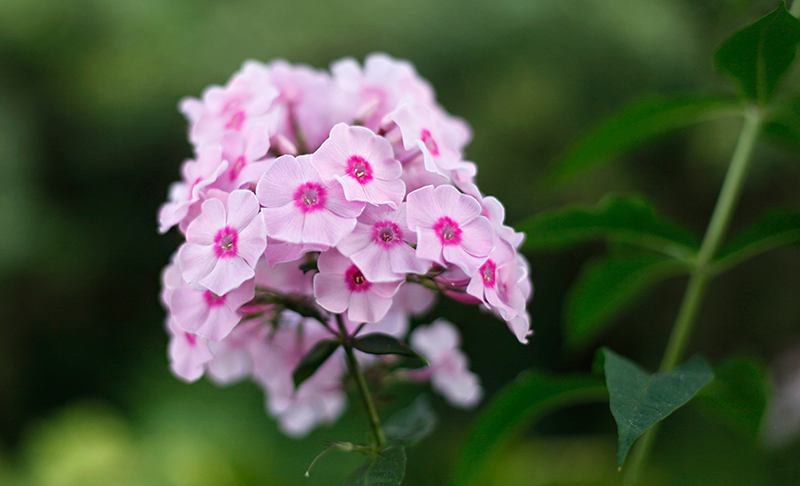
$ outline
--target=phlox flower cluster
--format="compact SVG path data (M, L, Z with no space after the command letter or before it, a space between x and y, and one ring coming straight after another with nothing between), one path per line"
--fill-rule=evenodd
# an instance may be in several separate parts
M190 123L189 136L195 156L181 165L182 179L172 185L158 216L160 233L176 226L185 239L163 272L162 303L168 311L169 355L173 373L189 382L206 375L220 385L250 377L266 391L266 408L287 434L301 437L317 425L337 420L347 406L343 383L348 372L341 348L296 389L291 375L305 354L320 340L334 338L338 323L359 336L377 331L407 342L431 364L426 368L395 373L397 379L431 383L454 406L473 407L483 395L479 380L469 369L456 327L442 319L410 331L410 318L428 312L438 294L483 307L503 319L520 342L526 343L531 332L525 304L533 292L527 263L517 250L524 236L504 223L504 208L496 198L484 196L475 185L476 166L462 157L471 136L468 126L437 104L431 87L409 63L373 53L362 66L350 58L334 62L329 73L280 61L266 65L248 60L224 87L212 86L199 99L187 98L179 106ZM364 366L388 366L393 359L362 354L357 357Z

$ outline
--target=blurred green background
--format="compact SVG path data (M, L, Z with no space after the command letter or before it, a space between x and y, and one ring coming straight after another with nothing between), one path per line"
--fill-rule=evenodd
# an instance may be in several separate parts
M183 96L198 96L209 84L224 84L246 59L281 59L325 69L335 59L380 51L411 60L436 89L439 101L452 113L468 120L475 134L466 156L478 163L480 189L504 202L510 224L544 209L576 201L594 203L608 190L647 193L660 211L703 234L738 133L739 119L705 123L658 140L611 166L546 195L534 190L536 179L583 130L636 96L647 93L732 92L732 87L711 68L710 55L723 38L775 7L777 1L692 0L232 0L0 0L0 469L0 485L338 485L361 458L342 455L323 458L308 480L302 474L328 438L359 442L368 428L356 396L341 423L298 442L281 436L263 409L263 394L250 382L222 390L204 381L189 386L170 376L162 311L158 301L159 273L181 241L175 232L158 237L155 215L190 148L177 103ZM713 283L689 351L702 351L713 364L736 352L749 352L768 361L800 342L800 256L795 247L771 252L736 269ZM490 396L523 369L538 366L557 371L588 370L592 354L567 359L560 351L560 315L565 293L584 261L604 251L599 244L581 246L568 253L529 255L536 292L530 308L535 335L528 346L519 345L503 324L471 308L442 302L430 316L445 315L464 330L464 347ZM800 484L800 446L766 452L691 408L677 412L662 429L653 462L654 477L666 484ZM497 484L616 484L614 422L605 404L556 413L537 425L497 466ZM656 369L686 281L676 278L656 287L602 341L650 369ZM762 143L732 226L735 233L771 207L800 204L798 154ZM438 398L433 404L446 418L435 435L410 452L406 485L442 485L473 412L453 411ZM386 414L408 402L418 389L401 389ZM799 86L797 69L786 85Z

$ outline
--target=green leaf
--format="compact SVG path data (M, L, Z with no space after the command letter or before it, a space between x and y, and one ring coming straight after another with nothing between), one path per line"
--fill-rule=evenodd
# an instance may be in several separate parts
M420 395L411 405L398 412L387 420L383 426L383 430L387 439L392 442L408 446L412 446L432 433L436 426L438 419L430 404L427 395Z
M526 239L521 249L526 251L562 248L577 243L597 239L643 246L664 253L680 260L691 259L698 247L696 239L689 231L678 225L657 216L651 204L641 197L608 194L594 207L575 205L553 211L543 212L517 225L516 230L526 232Z
M406 463L407 459L404 446L396 445L385 448L380 454L369 459L364 463L349 476L343 486L400 486L405 473Z
M770 389L766 365L757 357L740 355L731 357L715 370L715 379L697 395L696 403L704 410L735 430L741 433L754 443L758 442L762 420L766 407Z
M422 359L424 362L424 358L418 354L408 345L394 337L383 333L370 333L354 339L352 343L354 348L365 353L377 355L383 355L390 354L403 356Z
M302 359L293 372L293 377L295 388L299 387L301 383L313 375L320 366L334 353L341 343L337 340L322 340L317 343Z
M767 139L778 145L794 150L800 150L800 96L795 96L782 102L775 107L774 111L770 112L762 130Z
M605 372L610 401L610 408L618 426L618 467L621 467L632 444L642 433L686 403L702 388L715 377L703 358L695 357L671 371L651 374L633 362L605 348Z
M713 264L712 270L718 274L764 252L789 244L800 242L800 211L794 210L779 209L771 211L750 227L733 239L722 251Z
M467 486L488 484L491 474L492 465L513 439L529 428L532 423L549 412L572 405L602 401L607 398L606 388L601 380L597 377L583 375L554 375L544 371L532 370L520 374L515 381L504 387L473 423L468 432L457 458L455 467L451 476L451 485Z
M741 101L725 97L700 95L661 96L651 95L635 100L601 122L585 134L561 157L541 180L539 186L541 190L547 191L560 185L587 171L608 163L625 153L671 131L703 121L740 114L744 111Z
M772 98L781 78L789 69L795 57L797 46L800 41L800 21L788 12L783 1L774 11L734 34L719 47L714 55L714 64L717 69L727 74L748 98L762 102L767 102Z
M585 265L571 289L566 302L564 319L565 323L564 334L565 346L572 351L581 351L610 326L614 319L634 304L640 296L657 283L667 278L689 272L685 264L660 255L639 255L632 257L603 256Z

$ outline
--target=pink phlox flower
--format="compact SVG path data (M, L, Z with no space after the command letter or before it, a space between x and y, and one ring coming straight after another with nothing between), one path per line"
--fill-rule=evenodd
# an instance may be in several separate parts
M268 244L265 252L265 256L270 266L274 267L278 264L298 260L306 254L310 252L320 252L329 249L329 245L306 243L308 244L291 243L275 239L268 237Z
M502 239L498 239L495 247L487 259L472 277L466 290L467 293L481 300L486 306L497 310L503 318L507 320L518 313L512 303L506 302L503 298L508 292L508 283L500 280L501 275L499 270L506 265L515 265L515 252L511 244ZM517 285L514 281L512 285Z
M367 128L340 123L333 127L328 138L311 157L311 161L318 170L324 181L329 185L339 182L344 190L345 198L352 201L362 201L377 205L386 204L395 209L405 196L405 185L399 178L403 172L399 162L393 158L393 152L390 143Z
M344 372L344 360L340 350L328 359L314 374L295 389L292 375L303 356L318 342L331 336L317 320L302 318L291 312L283 311L287 315L287 321L298 321L295 325L285 323L273 333L271 338L256 354L255 378L267 392L267 408L270 414L278 419L281 430L288 435L297 438L303 437L319 424L334 422L344 411L347 401L341 382Z
M255 280L257 286L267 288L283 294L289 294L304 295L308 296L313 295L313 283L312 285L313 272L305 272L299 267L308 261L304 258L296 259L296 260L279 263L271 267L265 259L260 260L255 270L256 275Z
M252 375L254 371L254 356L265 343L270 329L263 325L261 321L257 319L243 321L232 330L222 341L207 341L214 358L207 363L207 372L210 379L218 385L228 385L239 381Z
M363 70L356 60L347 57L330 65L334 83L345 91L356 95L356 117L362 125L374 131L378 129L384 116L396 108L401 99L406 99L427 106L433 106L435 102L434 92L430 84L419 76L411 63L393 58L383 53L373 53L366 57Z
M410 193L407 198L407 220L409 228L417 233L418 242L416 250L418 257L443 265L452 264L461 268L470 277L484 262L494 247L495 239L494 231L488 219L480 214L482 208L476 199L468 195L460 193L455 187L447 185L437 187L427 186Z
M530 316L526 310L527 302L532 296L533 288L529 273L528 263L523 256L517 253L512 261L496 269L495 273L496 277L495 297L502 305L492 306L492 310L498 313L500 317L507 321L509 327L521 343L528 344L528 337L534 333L530 328Z
M269 84L268 71L264 65L254 61L247 61L242 69L233 76L225 87L212 86L203 91L202 100L187 97L180 102L180 109L191 122L190 137L191 142L198 146L211 142L219 142L227 130L242 131L255 121L267 115L273 102L279 95L279 91Z
M309 155L297 157L283 155L276 160L257 185L256 193L262 206L269 236L285 242L307 244L334 246L356 226L356 217L362 213L365 203L346 200L340 185L326 186L319 173L311 163Z
M409 337L409 342L412 348L428 360L429 366L421 369L412 371L409 376L416 381L424 381L429 379L433 388L444 396L452 405L464 408L472 408L481 400L483 393L479 377L468 369L469 361L466 355L459 349L460 339L458 332L454 325L443 319L438 319L427 326L420 326L413 330Z
M404 149L409 151L415 148L421 152L426 170L452 178L454 172L464 172L466 176L474 176L476 171L475 164L463 161L458 147L459 137L464 135L447 129L442 119L433 111L422 105L408 103L401 105L397 110L386 116L400 127Z
M408 333L411 317L422 315L429 311L435 302L436 293L431 290L420 285L401 285L393 297L392 305L386 315L376 323L367 323L362 329L361 334L380 332L387 334L402 340ZM360 322L347 327L350 332L354 331ZM345 324L351 322L345 317Z
M266 230L257 199L252 192L245 190L236 190L231 193L225 202L216 198L206 200L202 206L202 212L187 228L187 241L179 250L179 262L184 279L192 286L199 289L207 289L218 295L224 295L253 277L255 266L266 247Z
M227 191L243 188L248 188L251 183L256 183L271 165L275 158L267 157L270 146L270 139L269 130L263 121L259 121L252 124L242 131L227 131L221 141L224 159L228 161L228 167L215 186Z
M402 203L397 210L385 207L367 206L359 218L355 229L337 245L337 249L344 255L348 257L361 269L366 279L372 282L386 282L404 279L407 274L425 274L430 267L430 263L419 259L412 245L417 243L416 234L409 229L406 222L406 204Z
M170 318L167 325L170 336L168 351L171 370L177 377L187 382L193 382L199 379L204 373L207 363L213 358L206 338L184 331Z
M176 224L184 222L189 215L191 206L202 200L209 185L213 184L228 167L228 163L222 159L222 147L215 144L210 144L197 149L197 160L185 160L181 168L183 180L172 184L169 189L168 202L162 205L159 211L159 232L163 234Z
M397 291L403 280L399 280L392 282L372 282L366 279L360 269L349 259L333 248L321 254L318 260L319 273L314 276L314 295L319 306L333 313L343 313L347 310L347 317L353 322L376 322L382 319L388 311L392 303L392 297Z
M170 258L170 263L163 268L161 274L161 280L162 288L159 297L163 308L168 311L170 310L170 302L174 291L181 287L184 283L180 269L177 260L177 251Z
M197 290L186 284L174 291L170 303L170 308L176 324L184 330L216 341L223 340L243 317L238 311L241 306L253 299L255 292L254 279L249 279L238 287L222 295L218 295L209 290Z

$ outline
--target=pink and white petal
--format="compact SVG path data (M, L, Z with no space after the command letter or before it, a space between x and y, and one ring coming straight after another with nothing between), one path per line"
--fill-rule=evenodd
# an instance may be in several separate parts
M341 313L345 311L349 304L351 293L347 286L342 274L319 273L314 276L314 294L318 305L330 312Z
M301 242L306 243L334 246L337 244L355 228L356 222L355 216L349 218L340 216L332 212L321 210L323 211L310 212L306 214L303 226Z
M335 249L331 249L331 250L321 253L318 259L318 268L321 273L338 274L342 276L342 278L353 263L351 260L343 255Z
M405 195L405 183L401 180L386 180L374 179L362 187L365 193L366 201L376 204L388 204L393 210L399 206Z
M219 341L225 338L241 320L241 316L224 305L220 305L211 309L206 320L197 332L197 334L205 337L214 341Z
M461 227L462 231L461 247L467 252L477 257L486 257L493 251L495 244L495 235L494 230L489 220L483 216L479 216Z
M227 206L227 226L230 226L240 232L249 225L252 220L259 212L260 206L255 194L248 190L236 190L230 193Z
M471 196L459 192L454 186L448 185L443 185L436 188L436 196L443 213L450 217L460 224L465 224L481 214L482 208L479 202Z
M384 248L377 244L370 244L365 248L349 257L357 265L368 282L378 282L395 281L401 278L405 278L403 274L399 274L392 270L389 250Z
M198 335L198 331L207 319L209 314L209 308L203 298L203 291L199 291L187 286L182 286L173 293L170 300L170 305L171 313L174 323L184 331Z
M368 291L381 297L386 298L390 298L394 296L398 290L398 289L406 280L398 280L391 282L374 282Z
M265 207L261 210L266 227L267 235L271 238L273 238L291 243L302 243L302 234L305 217L301 211L291 203L282 206L278 207Z
M385 316L392 304L392 299L380 296L370 291L362 292L352 293L350 299L348 309L348 318L355 322L369 322L373 323L379 321Z
M178 255L178 261L184 280L195 288L198 281L212 271L218 259L211 246L202 245L191 243L185 243L179 248Z
M343 190L345 199L349 201L362 201L373 202L368 200L368 197L365 191L365 186L361 184L353 178L347 175L337 175L334 176L335 180L339 183ZM367 185L372 184L370 182L365 185Z
M335 184L330 186L328 192L328 197L324 208L340 216L350 218L356 218L362 213L365 206L365 202L347 200L345 196L344 190L340 184Z
M289 155L283 155L275 160L267 172L266 171L259 181L256 188L256 195L261 205L270 208L284 206L293 202L294 192L298 187L306 182L302 172L295 158Z
M435 223L437 219L444 215L440 207L432 185L422 187L411 192L407 196L407 226L413 231L417 231L418 228L431 228Z
M316 245L293 243L268 238L268 242L266 250L264 253L270 267L274 267L281 263L297 260L309 251L324 251L330 248L326 245Z
M248 226L241 230L237 242L237 255L241 256L250 266L254 268L259 259L264 253L267 243L267 237L264 219L262 213L258 213L250 222Z
M341 240L336 247L344 256L349 256L364 249L373 243L372 226L370 225L363 224L359 222L351 233Z
M225 294L225 305L234 312L240 307L254 298L255 290L255 279L249 279L238 287Z
M202 204L200 215L188 226L187 233L187 242L205 245L210 245L214 243L214 238L219 230L225 227L226 223L226 212L225 207L222 201L215 198L205 200Z
M528 344L528 337L534 334L530 327L530 320L527 312L522 315L518 315L506 322L521 344Z
M199 284L219 295L225 294L239 286L247 280L254 277L254 269L248 265L246 261L242 258L234 256L235 257L220 258L211 272L207 275L199 280Z
M443 257L443 246L438 236L431 229L424 228L417 231L418 241L416 252L416 258L432 262L442 265L446 265L445 260Z
M467 252L462 247L449 245L442 248L442 254L445 261L455 265L462 269L467 275L473 275L486 260L486 257L477 257Z

